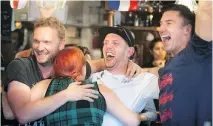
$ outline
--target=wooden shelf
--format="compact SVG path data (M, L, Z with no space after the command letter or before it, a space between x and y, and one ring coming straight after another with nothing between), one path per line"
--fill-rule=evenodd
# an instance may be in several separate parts
M122 26L130 30L134 30L147 31L157 31L157 27L152 26L154 27L148 27L134 26ZM104 26L90 26L93 28L99 28Z
M130 30L136 30L149 31L157 31L157 27L148 27L134 26L124 26L124 27L129 29Z
M134 26L122 26L130 30L134 30L147 31L157 31L157 27L152 26L154 27L148 27ZM71 26L79 28L93 28L97 29L103 27L103 25L98 26L98 25L85 26L77 25L65 25L66 27Z

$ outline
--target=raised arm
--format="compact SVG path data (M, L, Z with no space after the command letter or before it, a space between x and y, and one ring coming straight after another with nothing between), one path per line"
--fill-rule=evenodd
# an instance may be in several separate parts
M198 7L196 12L195 29L196 34L202 39L207 41L211 41L212 39L212 1L210 0L209 1L205 0L199 0Z
M113 115L117 118L127 126L138 126L140 123L142 119L141 119L140 115L132 111L126 107L125 106L113 91L105 86L104 84L99 84L99 89L100 91L103 95L106 101L107 107L107 112L108 112ZM115 106L116 104L116 108Z

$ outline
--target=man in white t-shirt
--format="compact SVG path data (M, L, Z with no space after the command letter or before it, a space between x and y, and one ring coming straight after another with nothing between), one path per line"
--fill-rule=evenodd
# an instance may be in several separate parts
M103 53L106 66L106 70L94 74L89 78L93 81L100 81L107 86L112 89L126 106L132 110L138 113L142 111L145 107L147 105L147 101L153 99L158 99L159 91L158 83L158 79L155 75L148 73L143 73L131 79L127 78L125 75L127 69L127 65L130 60L130 56L134 54L134 47L135 41L130 31L122 26L115 27L104 27L99 29L100 40L103 41ZM121 122L111 115L106 112L102 126L123 126L122 122ZM145 117L148 121L150 117L151 118L149 113Z

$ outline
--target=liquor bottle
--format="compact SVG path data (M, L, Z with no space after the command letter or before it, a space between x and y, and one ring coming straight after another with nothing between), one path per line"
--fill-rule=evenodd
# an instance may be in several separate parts
M129 26L134 26L134 19L132 11L131 13L130 11L126 19L126 25Z
M139 19L137 13L135 16L134 22L134 26L139 26Z
M140 17L139 19L139 26L142 27L144 26L144 22Z
M149 7L148 10L148 14L149 26L152 26L153 25L153 21L152 23L153 19L153 14L154 10L153 7Z
M149 17L149 26L153 26L153 14L150 14Z
M146 17L145 25L146 27L150 26L149 21L150 23L149 16Z

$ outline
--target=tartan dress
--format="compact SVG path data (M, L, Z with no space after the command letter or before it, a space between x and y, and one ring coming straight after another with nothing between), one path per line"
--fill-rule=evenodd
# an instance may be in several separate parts
M103 121L103 117L106 110L106 103L104 98L102 94L99 92L98 96L100 97L93 102L89 102L85 100L82 100L74 102L68 102L63 105L52 113L48 115L44 118L44 121L45 125L50 126L101 126L101 125ZM70 83L75 82L70 78L56 78L51 81L51 82L49 86L45 95L45 97L50 96L65 89L69 86ZM97 84L97 82L92 82L94 83L88 82L87 80L83 83L87 83L94 84L94 89L99 91Z

